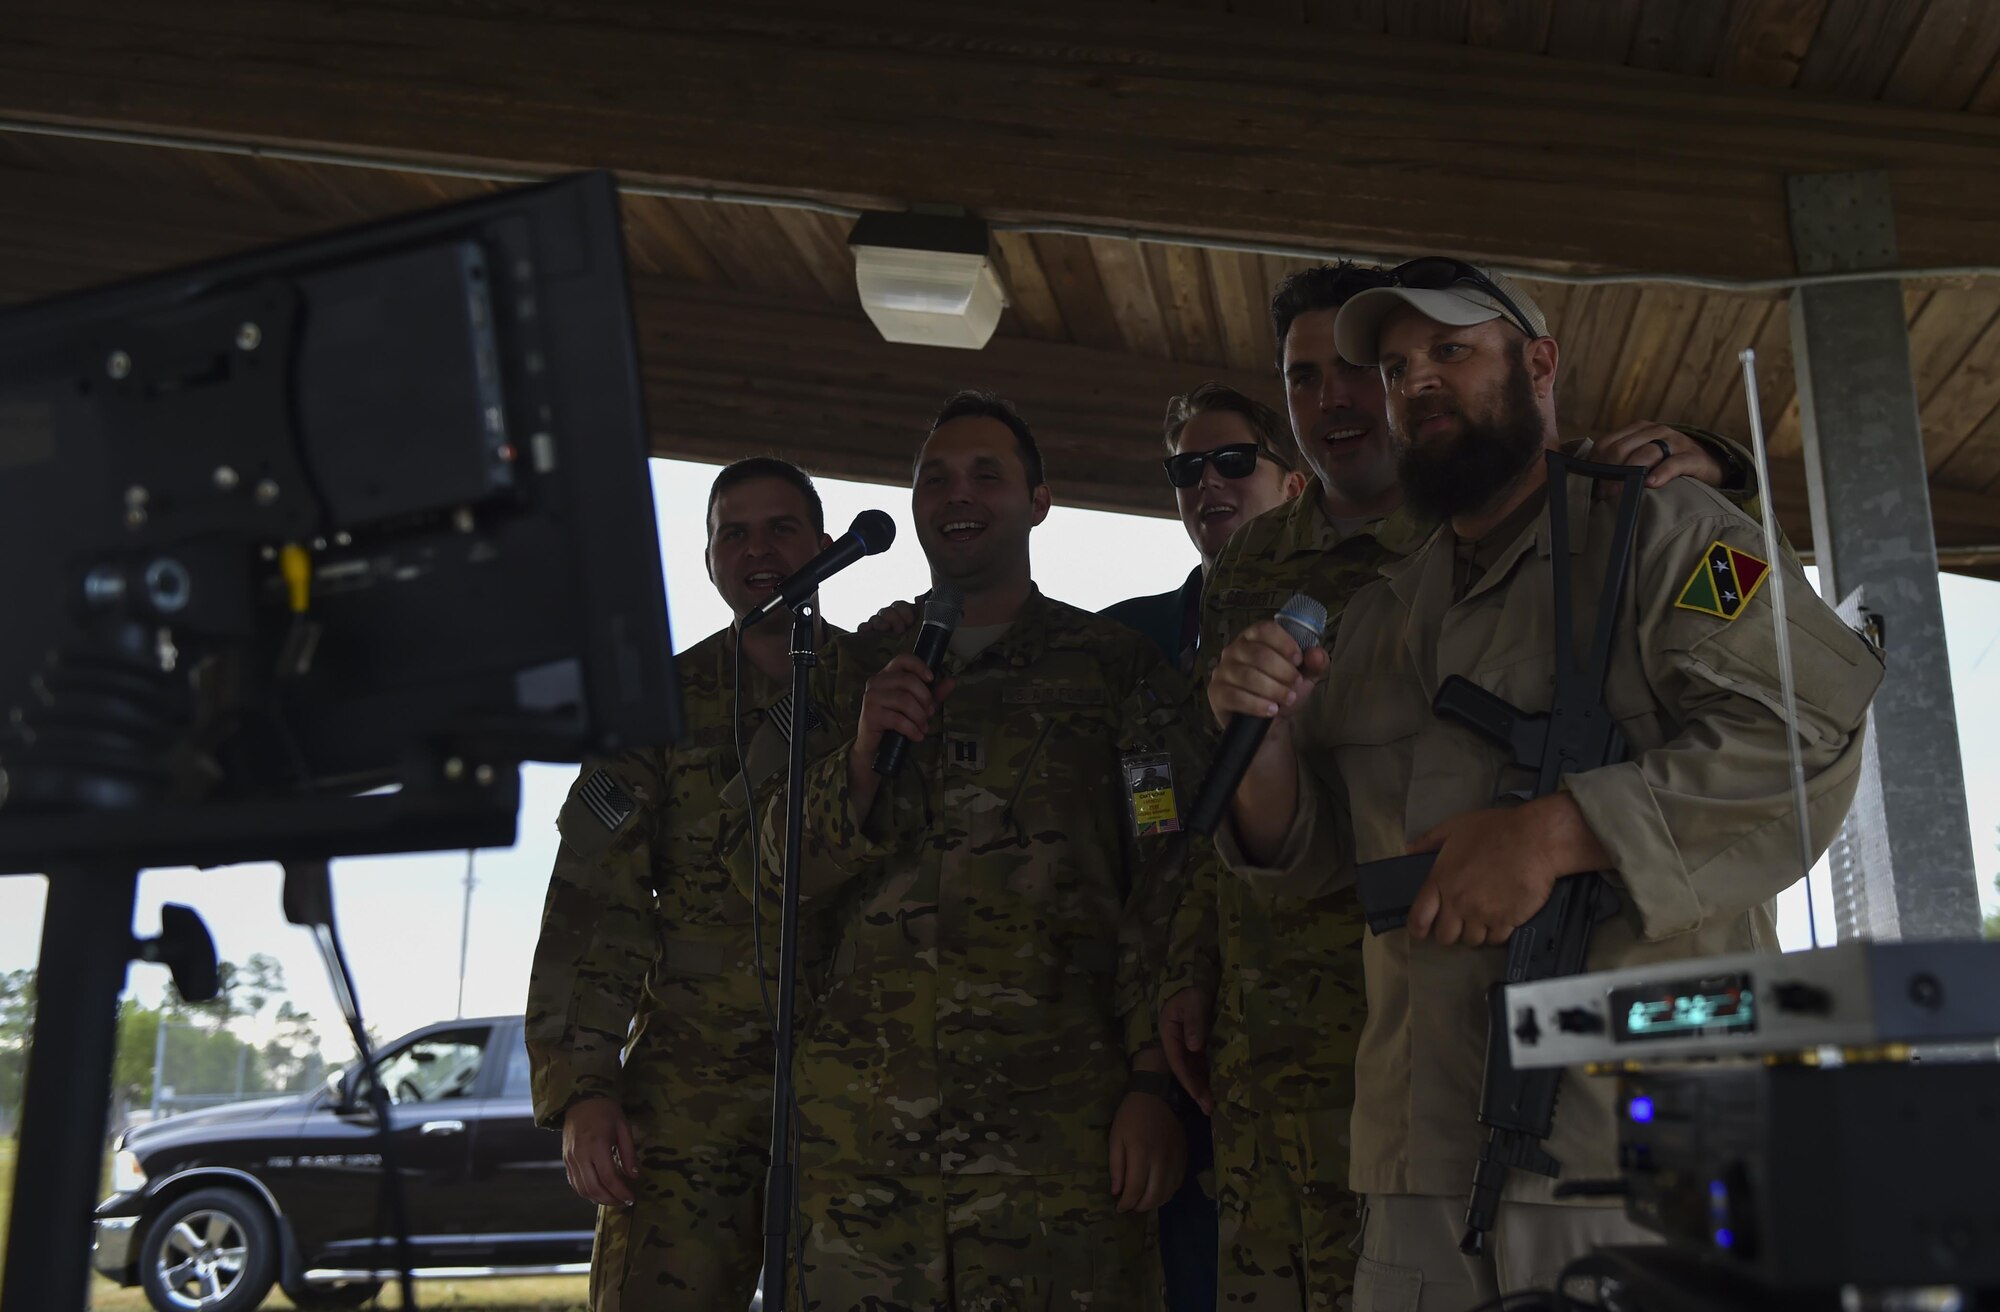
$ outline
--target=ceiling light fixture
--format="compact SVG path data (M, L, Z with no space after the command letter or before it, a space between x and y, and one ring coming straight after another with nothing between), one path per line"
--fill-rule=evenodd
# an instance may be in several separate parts
M1008 299L992 260L990 231L985 221L962 214L869 212L858 217L847 239L855 254L857 282L863 308L886 341L980 350L992 335Z

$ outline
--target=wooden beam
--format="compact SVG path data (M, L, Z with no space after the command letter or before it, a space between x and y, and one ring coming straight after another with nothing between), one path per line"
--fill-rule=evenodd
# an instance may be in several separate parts
M821 296L765 296L657 273L633 278L634 308L656 454L721 462L764 451L786 455L825 475L907 487L909 463L930 418L948 393L968 385L996 390L1018 402L1039 433L1059 504L1154 515L1173 514L1173 499L1159 468L1161 418L1167 396L1213 377L1282 406L1273 370L1265 367L1225 370L1136 357L1123 351L1000 335L979 353L888 344L855 307L829 304ZM309 234L330 225L321 217L282 205L249 203L244 180L280 166L248 162L205 181L181 175L132 223L133 194L116 178L30 169L0 144L0 306ZM1932 497L1942 561L1961 571L2000 578L2000 496L1933 484ZM1774 491L1786 531L1801 550L1811 547L1803 467L1795 458L1774 466ZM341 222L409 209L387 185L372 189ZM480 185L460 182L450 194L476 194ZM107 158L137 149L104 147Z
M1159 462L1166 454L1160 433L1167 399L1211 377L1282 406L1274 374L1223 371L1081 346L998 336L979 352L887 344L859 311L838 310L813 302L758 297L717 287L635 279L635 309L657 455L726 461L761 452L785 456L823 474L908 487L912 460L934 414L952 392L973 386L1013 399L1035 429L1057 504L1154 515L1174 514L1174 499Z
M1170 396L1213 377L1282 407L1274 370L1226 370L1135 356L1122 351L1003 336L977 352L886 343L857 306L831 304L819 295L757 295L718 285L635 273L632 299L657 454L723 461L761 452L785 455L828 475L907 486L911 460L932 416L950 394L966 386L994 390L1016 402L1036 429L1059 504L1170 515L1175 502L1159 466L1164 405ZM29 300L309 234L328 226L292 209L237 204L192 183L147 208L142 240L131 240L130 198L102 178L29 174L0 167L0 305Z
M1892 174L1901 254L1912 267L1986 262L2000 217L2000 119L1860 102L1522 54L1092 0L1065 2L698 0L641 7L610 0L328 5L319 0L86 0L24 7L0 44L0 118L340 150L374 157L537 171L608 166L633 179L698 183L867 204L956 203L993 218L1090 222L1381 254L1440 249L1526 266L1763 277L1793 273L1783 183L1787 174L1877 168Z

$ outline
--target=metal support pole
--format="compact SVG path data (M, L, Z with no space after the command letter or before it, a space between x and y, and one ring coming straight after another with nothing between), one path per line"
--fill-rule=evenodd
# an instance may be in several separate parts
M149 1121L158 1120L167 1031L166 1007L162 1006L158 1014L157 1019L151 1095L149 1103Z
M455 1019L463 1019L464 1012L463 1002L469 952L469 927L474 881L475 850L468 850L464 880L461 932L461 946L458 976L458 989Z
M116 1034L116 1007L134 945L131 930L138 875L134 870L85 869L50 873L37 980L37 1004L25 1086L4 1282L0 1287L0 1312L69 1312L86 1307L93 1219L103 1152Z
M1880 616L1887 670L1873 707L1874 751L1880 755L1881 816L1851 816L1852 824L1878 825L1886 836L1888 894L1875 900L1895 913L1868 927L1880 937L1928 938L1977 936L1980 926L1979 902L1940 592L1928 476L1901 284L1889 278L1800 288L1791 295L1790 315L1816 558L1824 596L1837 603L1859 588L1870 612ZM1895 261L1893 208L1885 175L1849 173L1791 179L1792 223L1802 271L1882 269Z

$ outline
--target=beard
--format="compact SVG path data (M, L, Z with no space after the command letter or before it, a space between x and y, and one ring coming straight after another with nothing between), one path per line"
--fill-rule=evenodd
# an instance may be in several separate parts
M1526 361L1517 357L1499 393L1493 413L1484 421L1463 417L1459 432L1420 442L1398 434L1397 471L1407 503L1427 517L1442 519L1473 513L1498 501L1541 456L1545 435ZM1412 402L1403 422L1412 430L1434 415L1460 413L1454 401L1440 393Z

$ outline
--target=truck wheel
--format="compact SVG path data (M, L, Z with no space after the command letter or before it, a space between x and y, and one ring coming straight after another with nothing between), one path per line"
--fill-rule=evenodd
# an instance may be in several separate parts
M139 1267L144 1294L156 1312L249 1312L259 1306L275 1281L278 1259L274 1228L262 1205L245 1194L225 1187L197 1190L173 1201L151 1223L140 1251Z

